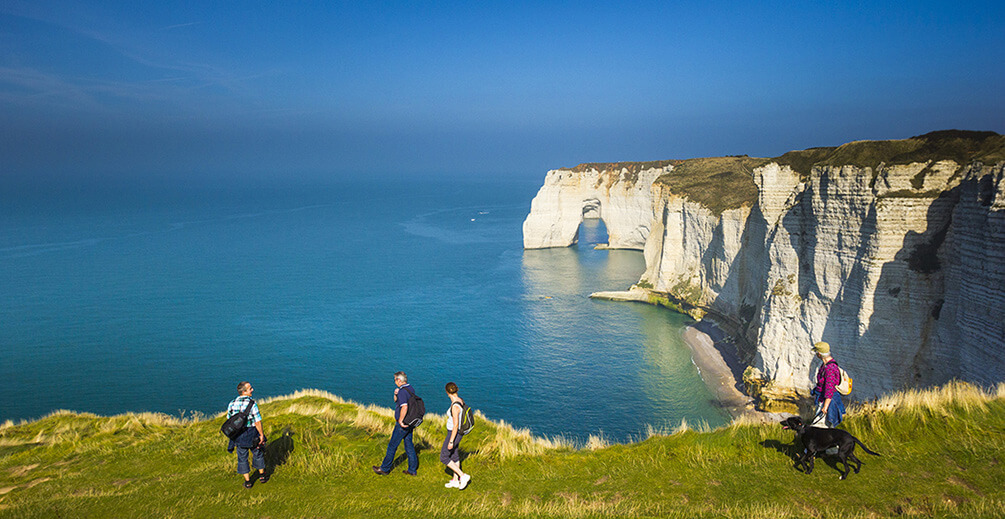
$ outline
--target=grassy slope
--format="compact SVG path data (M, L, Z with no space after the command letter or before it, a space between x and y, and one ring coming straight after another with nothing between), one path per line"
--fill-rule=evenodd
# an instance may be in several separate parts
M443 417L434 417L421 427L420 475L413 479L400 473L378 478L368 468L381 460L391 423L387 410L360 407L315 391L262 403L266 429L270 439L270 463L276 464L273 481L245 491L218 428L223 419L181 420L160 415L98 416L63 413L0 429L0 517L357 517L366 512L375 517L654 516L707 517L868 517L896 515L998 517L1005 504L1000 487L1005 477L1005 383L990 395L961 383L937 391L900 395L857 410L846 421L847 428L883 457L857 452L865 463L862 472L839 482L835 468L821 458L811 476L793 469L793 435L775 425L736 424L709 432L688 431L653 436L639 443L581 450L531 437L506 425L482 421L461 446L473 451L463 465L474 476L471 486L463 492L441 487L447 478L438 459Z
M943 160L952 160L961 166L976 161L992 164L1005 160L1005 136L992 132L945 130L930 133L902 140L878 141L856 141L834 148L817 148L787 153L777 159L780 164L788 164L804 176L808 176L812 165L828 165L832 166L853 165L875 169L881 164L891 165Z
M680 194L707 207L716 215L721 215L724 210L733 209L743 206L752 206L758 200L758 191L753 179L753 170L769 162L770 159L755 158L740 156L732 157L702 158L685 160L668 174L661 175L655 182L667 185L673 193Z

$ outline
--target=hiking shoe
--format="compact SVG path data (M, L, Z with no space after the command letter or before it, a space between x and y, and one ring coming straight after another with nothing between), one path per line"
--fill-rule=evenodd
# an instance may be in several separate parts
M447 488L459 488L459 480L457 479L453 479L449 481L444 485Z
M416 476L417 474L417 472L408 471L407 469L402 471L404 474L412 476Z
M378 466L372 466L373 471L377 474L380 475L386 475L389 473L384 471Z
M464 474L464 475L460 477L458 489L463 489L467 486L471 479L471 476L468 474Z
M269 481L270 477L269 475L263 475L259 478L259 482L262 483L266 483Z
M253 481L249 480L243 483L245 489L251 489L253 486Z

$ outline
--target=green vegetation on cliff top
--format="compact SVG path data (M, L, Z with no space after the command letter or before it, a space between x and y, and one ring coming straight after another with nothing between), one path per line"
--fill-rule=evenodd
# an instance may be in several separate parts
M789 165L804 177L808 177L813 166L834 166L851 165L876 169L880 164L897 165L933 161L951 160L960 165L966 165L978 160L989 165L1005 161L1005 137L994 132L984 132L953 130L943 130L901 140L879 141L858 141L831 148L813 148L801 151L791 151L773 160L782 165Z
M808 178L813 166L837 166L850 165L875 169L881 164L895 165L934 161L951 160L960 165L966 165L976 161L991 165L1005 160L1005 136L992 132L944 130L900 140L878 141L856 141L836 147L821 147L788 152L779 157L766 159L738 156L643 162L586 163L576 166L572 171L599 170L625 170L632 176L645 169L675 166L671 172L660 176L655 182L670 187L672 192L682 195L709 208L714 214L719 215L725 210L752 205L757 202L757 189L752 177L752 169L772 162L789 166L804 178Z
M753 205L757 201L758 191L753 179L752 173L754 169L770 162L770 159L739 156L734 157L699 158L686 160L675 166L671 172L662 175L655 181L666 186L674 193L684 195L690 200L699 203L708 208L716 215L721 215L724 210Z
M401 475L402 464L390 476L378 477L369 468L382 458L392 421L389 410L355 405L323 392L309 391L261 403L269 444L267 458L273 480L245 491L218 429L223 416L208 419L176 418L155 414L131 414L109 417L61 412L30 423L0 425L0 517L575 517L726 517L745 518L934 516L941 517L999 517L1005 505L1000 486L1005 477L1005 383L990 394L960 382L936 390L904 393L852 409L843 426L882 457L856 452L865 461L861 472L841 482L831 458L820 458L810 476L793 469L793 458L802 450L778 424L737 423L709 432L682 430L647 434L636 444L604 446L602 440L577 450L562 442L538 439L504 424L482 420L460 446L466 453L464 467L474 478L464 492L442 487L447 478L437 458L443 435L443 416L432 416L418 429L419 476Z

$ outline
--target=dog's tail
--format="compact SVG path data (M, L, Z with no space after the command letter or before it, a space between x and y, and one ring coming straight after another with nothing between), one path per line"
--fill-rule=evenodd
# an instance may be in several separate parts
M862 443L859 439L855 438L854 438L856 443L866 452L872 455L877 456L881 456L880 454L871 450Z

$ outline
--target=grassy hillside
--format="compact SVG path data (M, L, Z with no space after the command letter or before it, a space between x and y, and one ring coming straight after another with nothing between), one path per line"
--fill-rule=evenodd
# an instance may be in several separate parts
M942 130L901 140L877 141L856 141L836 147L791 151L773 160L783 165L789 165L804 177L808 177L813 166L833 166L852 165L876 169L880 164L893 165L944 160L952 160L962 166L978 160L989 165L1005 160L1005 137L994 132Z
M858 453L865 463L861 473L840 482L834 465L821 459L810 476L793 469L793 434L777 425L735 424L708 433L682 429L627 445L604 446L600 440L578 450L561 441L539 439L506 425L482 421L462 445L468 452L464 467L474 478L464 492L442 487L447 478L438 459L444 418L433 417L419 429L420 465L418 478L404 476L399 465L391 476L377 477L369 468L381 459L391 426L388 410L349 403L323 392L307 391L262 403L273 480L245 491L218 428L223 417L182 419L154 414L132 414L110 417L62 412L31 422L0 427L0 517L364 517L652 517L880 517L891 516L1000 517L1005 505L1001 485L1005 478L1005 383L990 394L958 382L937 390L902 394L853 410L845 426L883 457Z
M758 191L753 179L753 170L769 162L770 159L738 156L690 159L683 161L669 173L661 175L655 182L668 186L673 193L685 195L689 199L699 203L708 208L716 215L721 215L723 211L744 206L752 206L758 201Z

